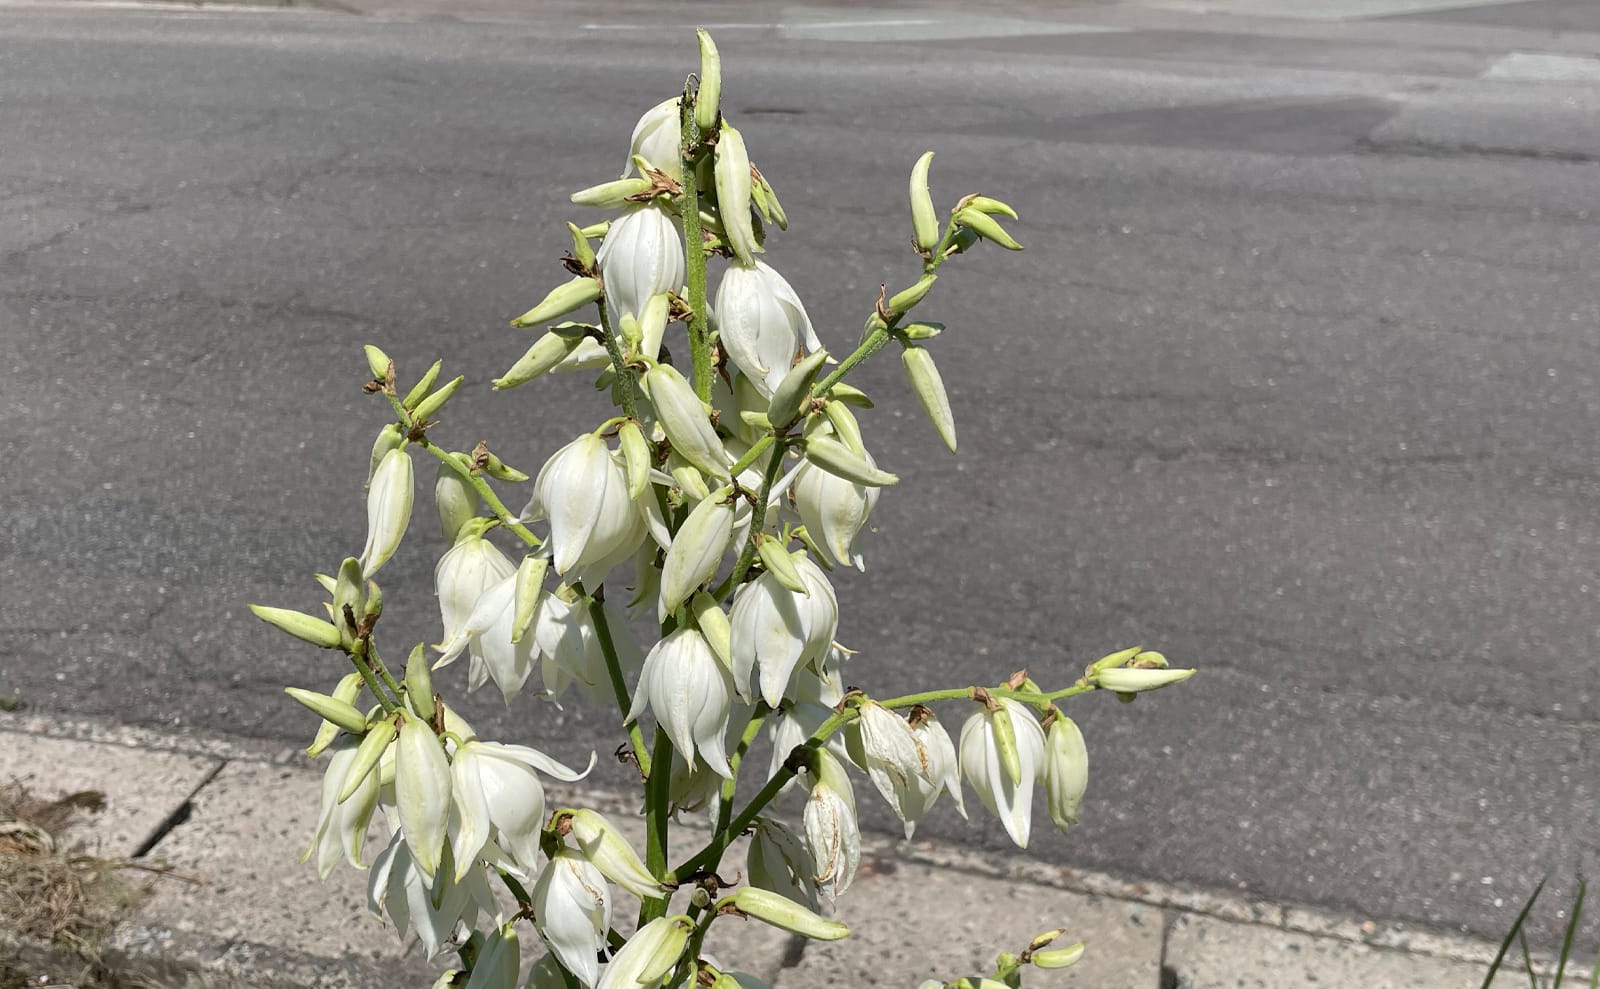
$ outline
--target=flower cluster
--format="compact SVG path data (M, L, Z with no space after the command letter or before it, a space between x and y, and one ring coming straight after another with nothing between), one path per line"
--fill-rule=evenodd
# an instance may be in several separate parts
M927 345L943 327L913 318L947 261L984 243L1021 250L996 217L1017 218L1003 201L964 196L941 224L927 187L931 151L911 171L912 241L922 270L910 288L878 298L855 347L828 352L793 286L765 260L768 230L788 226L777 195L720 109L720 59L704 31L699 85L648 110L635 128L623 176L572 195L575 203L611 211L599 224L568 224L570 277L513 324L545 329L494 386L506 391L549 373L592 373L616 413L553 452L534 477L525 507L512 513L493 485L530 481L481 443L469 453L445 450L430 430L463 378L438 385L438 363L402 394L393 361L368 346L369 393L385 396L395 419L381 430L370 457L366 547L325 578L326 617L257 606L258 616L306 642L344 654L353 669L327 694L292 687L289 694L324 719L310 752L328 763L310 857L324 878L342 859L357 867L376 811L390 838L370 865L369 904L402 933L413 930L430 958L449 949L459 961L438 985L510 988L520 976L524 920L544 953L527 985L610 987L759 984L701 955L705 931L718 916L747 916L809 938L843 938L849 930L822 912L853 883L862 855L855 779L865 778L911 833L945 793L965 817L964 784L1019 847L1028 845L1034 792L1042 790L1051 821L1063 831L1076 824L1089 773L1085 739L1057 703L1079 694L1109 690L1125 700L1191 675L1136 647L1104 657L1067 686L1048 691L1020 671L1002 682L882 698L842 687L837 576L864 565L862 539L880 495L899 480L869 452L857 414L873 402L843 379L858 363L895 344L911 391L948 447L957 446L952 408ZM524 694L557 703L570 691L617 708L643 788L647 839L642 854L607 817L581 806L547 808L544 778L575 784L589 774L531 747L481 739L435 688L433 676L465 655L468 691L492 682L508 704ZM433 494L445 547L434 570L440 639L413 649L397 679L379 656L375 637L384 601L374 577L411 528L417 454L437 460ZM1083 948L1049 949L1057 930L1000 959L994 979L1014 986L1019 966L1065 967ZM703 814L713 837L676 867L667 863L667 833L676 814ZM717 876L730 843L749 834L745 886L725 889ZM930 706L944 701L970 706L955 738ZM614 921L622 893L639 901L634 934L623 937ZM766 766L746 763L745 754L763 736L774 754ZM633 624L649 619L660 631L645 649ZM625 607L607 601L606 588L631 587ZM724 265L714 295L706 287L711 261ZM493 886L504 885L518 909L508 913ZM567 318L594 305L594 324Z

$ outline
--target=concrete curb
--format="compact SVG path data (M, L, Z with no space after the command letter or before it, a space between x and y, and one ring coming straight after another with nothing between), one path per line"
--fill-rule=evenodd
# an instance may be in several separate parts
M834 945L787 943L752 925L713 928L730 936L710 950L782 959L768 974L781 989L834 981L845 971L859 984L912 985L924 977L950 978L975 971L999 949L1059 925L1092 944L1085 961L1051 984L1144 989L1301 985L1447 987L1477 985L1497 946L1477 940L1218 893L1061 867L1038 861L874 834L863 836L863 875L838 906L857 936ZM364 912L364 875L342 867L323 887L305 883L308 867L296 862L313 825L321 773L297 751L272 743L165 733L143 728L0 714L0 779L31 776L36 789L104 789L110 806L99 830L103 853L151 857L207 878L203 885L159 883L152 901L112 936L108 956L131 965L159 965L222 985L390 986L397 963L420 980L431 966ZM631 827L634 801L619 794L588 794L584 801ZM549 799L572 801L577 791L552 785Z

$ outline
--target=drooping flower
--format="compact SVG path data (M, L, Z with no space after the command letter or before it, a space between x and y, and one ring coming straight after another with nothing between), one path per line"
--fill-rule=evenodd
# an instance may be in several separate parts
M479 595L470 613L446 643L440 646L441 655L434 665L436 669L452 662L464 651L468 651L471 658L468 681L469 690L475 690L489 679L493 679L507 703L516 695L533 671L538 658L537 635L524 635L519 642L512 642L517 576L514 570L490 586ZM535 623L549 604L551 595L545 595L536 614Z
M379 774L369 771L351 796L341 803L337 799L349 776L360 741L351 735L341 735L329 747L329 763L323 780L317 826L312 842L302 857L302 861L315 857L319 879L326 879L342 856L355 868L365 868L361 855L367 831L379 794Z
M837 565L851 564L864 571L864 560L854 546L878 500L881 488L856 483L822 469L804 460L796 473L792 489L795 506L804 524L820 549ZM877 467L869 453L863 456L873 468Z
M967 815L961 790L959 764L954 744L932 711L923 708L915 711L910 726L928 760L928 772L926 778L914 777L910 779L911 787L903 806L906 838L911 839L917 824L931 809L943 791L950 794L963 818Z
M806 774L809 784L809 794L803 816L807 847L817 866L815 882L828 886L834 896L842 894L852 882L860 863L860 837L852 788L842 764L829 752L822 750L815 753L813 770Z
M613 220L596 254L602 277L607 304L619 324L624 314L639 319L651 297L662 293L680 291L684 283L685 263L681 237L671 217L661 207L646 205L631 210Z
M962 774L977 793L987 809L998 816L1007 833L1019 847L1026 848L1029 837L1033 788L1043 773L1045 740L1038 722L1025 705L1004 697L993 710L986 708L971 716L962 728L959 751Z
M856 724L864 763L873 784L903 823L912 824L914 819L908 815L920 811L919 796L922 788L931 786L931 759L922 742L903 717L872 700L859 707L859 719Z
M757 819L748 849L746 863L751 885L775 892L813 910L818 908L817 864L801 838L778 821L763 817Z
M605 949L612 920L612 903L609 888L603 875L581 856L564 847L547 862L530 892L537 931L561 964L586 987L593 987L599 979L599 953Z
M531 747L470 740L458 748L451 762L452 794L457 822L451 841L458 882L472 866L486 843L492 840L512 857L526 875L531 875L539 852L540 835L545 822L545 795L538 771L567 783L583 779L596 763L593 752L587 768L577 772Z
M733 698L732 679L698 629L679 628L659 641L646 657L632 708L625 721L635 721L647 709L653 712L657 721L686 760L698 754L713 771L726 778L733 778L724 744Z
M367 509L368 526L366 543L359 557L362 572L370 579L397 549L409 523L414 497L414 467L409 453L402 448L394 448L385 454L373 475L368 492Z
M822 348L802 302L793 288L776 270L759 260L750 265L731 263L726 270L716 292L714 305L721 345L733 362L765 398L769 396L790 369L802 346L808 353Z
M1078 821L1078 811L1087 787L1089 763L1086 745L1080 729L1071 719L1058 714L1051 723L1046 735L1046 750L1044 781L1048 807L1052 822L1063 834Z
M490 587L514 574L516 567L495 545L483 537L475 526L466 529L455 543L440 559L435 570L435 586L444 632L441 642L450 643L461 633L479 600ZM474 642L469 647L475 657L481 658L481 648Z
M374 861L368 880L368 908L375 915L388 917L401 935L413 925L428 958L432 959L458 931L472 931L481 913L491 916L497 925L504 921L483 869L470 870L461 884L454 881L453 870L441 870L430 883L413 858L404 834L396 831L387 847Z
M826 652L837 630L838 608L834 591L819 567L800 553L793 559L800 579L810 593L804 595L791 591L771 571L739 588L730 616L732 634L731 646L735 686L741 696L748 697L752 672L759 667L759 696L775 708L783 698L795 668L819 658Z
M407 716L400 727L395 748L395 795L401 827L417 867L431 884L434 879L445 847L447 823L451 804L451 773L449 760L433 728L418 718Z
M626 178L635 171L633 156L642 157L648 166L667 175L677 181L682 180L682 166L680 150L681 132L679 114L679 98L674 97L656 105L642 115L635 126L630 144L629 161L621 176Z
M600 437L586 433L557 451L543 467L535 481L533 495L523 514L526 520L549 519L552 561L558 575L576 571L570 582L603 580L607 571L631 555L645 535L644 519L628 493L626 470Z

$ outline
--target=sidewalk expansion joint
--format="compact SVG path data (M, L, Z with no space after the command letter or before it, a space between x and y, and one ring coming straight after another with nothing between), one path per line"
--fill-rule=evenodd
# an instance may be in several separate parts
M151 834L132 852L130 859L140 859L146 857L153 850L171 833L190 819L193 813L195 797L220 774L224 767L229 764L227 760L220 760L212 766L180 804L155 826Z

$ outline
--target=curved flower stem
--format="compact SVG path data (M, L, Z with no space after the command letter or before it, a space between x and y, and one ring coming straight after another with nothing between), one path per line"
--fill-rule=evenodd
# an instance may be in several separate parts
M780 446L771 455L763 475L763 482L757 498L753 505L748 538L729 577L717 588L714 596L720 601L742 582L757 554L757 540L764 532L767 505L771 495L771 491L783 466L784 448Z
M598 591L593 597L578 583L573 588L589 602L589 613L594 623L597 638L604 657L615 700L622 716L626 717L632 708L632 701L621 668L620 663L603 604L603 591ZM648 778L651 772L652 760L637 722L629 722L628 729L630 744L640 772L644 776Z
M680 207L684 227L686 276L689 309L688 331L693 369L692 382L695 393L703 401L710 402L714 371L707 314L707 268L703 233L700 218L700 197L697 168L707 150L700 145L694 118L694 95L691 82L686 82L680 105L680 113L682 173Z
M372 667L364 657L350 651L347 655L360 675L366 687L376 698L387 716L392 716L399 710L398 691L393 701L387 694Z
M369 635L366 639L365 654L364 658L370 665L373 671L392 692L398 706L402 693L401 685L391 675L379 657L375 645Z
M516 517L504 504L486 480L449 453L433 443L424 443L423 447L472 486L502 525L515 534L530 548L542 547L543 541L518 521Z
M597 305L604 344L610 357L612 366L617 379L617 390L621 407L628 418L637 419L634 391L634 380L632 372L628 368L617 335L611 326L606 299L602 296Z

